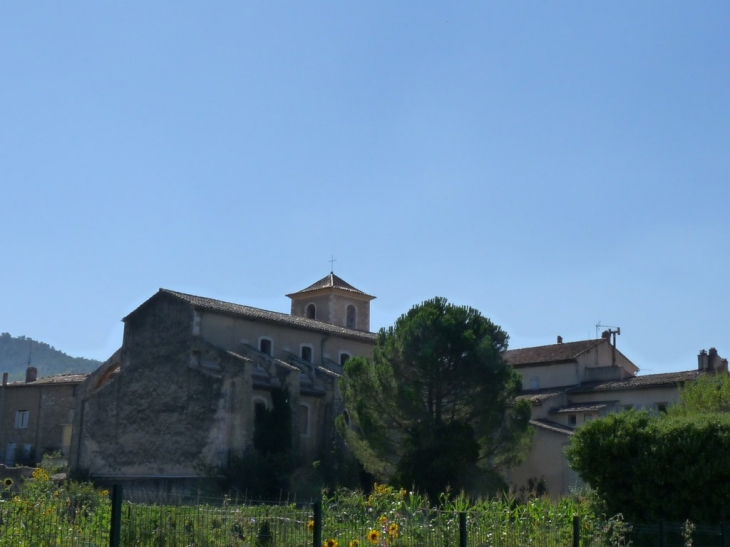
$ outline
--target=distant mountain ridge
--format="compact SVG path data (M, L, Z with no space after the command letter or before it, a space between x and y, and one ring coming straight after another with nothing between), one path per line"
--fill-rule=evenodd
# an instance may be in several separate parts
M38 369L38 377L67 373L91 372L101 365L100 361L78 357L72 357L47 344L24 336L14 337L7 333L1 333L0 338L0 372L9 372L9 381L17 381L25 379L25 372L28 365L29 351L31 360L30 365Z

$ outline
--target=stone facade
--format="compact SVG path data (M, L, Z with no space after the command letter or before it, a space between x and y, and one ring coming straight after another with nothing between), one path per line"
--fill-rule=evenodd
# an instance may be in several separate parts
M336 380L342 373L341 362L351 356L370 356L375 342L375 334L297 315L287 315L162 289L125 318L123 346L78 388L70 462L71 471L97 479L194 479L204 477L206 468L226 466L232 457L243 454L252 444L256 405L270 406L272 389L288 388L295 446L312 460L334 439L334 418L342 409Z
M71 441L71 427L75 407L74 392L78 385L86 378L87 374L69 374L37 378L37 369L29 366L25 382L8 382L6 373L0 391L0 458L7 465L13 465L19 462L36 463L45 454L55 452L68 453Z

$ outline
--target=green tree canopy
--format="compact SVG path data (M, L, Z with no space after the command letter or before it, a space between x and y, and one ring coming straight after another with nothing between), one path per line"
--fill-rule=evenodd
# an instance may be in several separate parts
M397 483L408 488L414 485L434 498L448 486L472 491L493 489L498 481L498 469L516 462L524 451L529 437L530 405L525 401L515 404L515 397L521 390L520 376L504 361L503 352L507 349L508 335L473 308L449 304L444 298L435 298L414 307L391 327L380 331L372 359L354 358L347 362L341 387L347 410L346 414L338 418L338 429L355 455L368 471L380 479Z
M688 519L697 523L716 523L730 518L730 469L725 462L725 455L730 454L730 414L706 413L687 416L658 416L632 410L592 421L576 431L566 452L570 464L596 491L605 502L609 513L622 513L628 520L648 522L663 520L678 522Z
M668 409L669 414L673 416L686 416L694 414L719 412L726 413L730 412L730 376L726 373L719 373L715 374L703 374L696 381L688 383L680 388L679 401Z

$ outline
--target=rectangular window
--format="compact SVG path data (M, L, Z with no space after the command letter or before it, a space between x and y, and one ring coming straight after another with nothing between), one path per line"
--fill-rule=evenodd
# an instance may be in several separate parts
M351 358L351 356L349 353L343 352L341 353L340 354L340 365L343 367L347 360Z
M261 339L260 340L260 346L259 348L260 352L261 352L270 356L272 355L272 344L271 340L263 338Z
M15 418L15 429L23 429L28 428L29 418L29 410L17 410Z
M311 363L312 361L312 348L308 346L302 346L301 349L301 359L307 362Z
M568 424L572 426L576 425L577 423L577 416L574 414L572 414L568 416Z

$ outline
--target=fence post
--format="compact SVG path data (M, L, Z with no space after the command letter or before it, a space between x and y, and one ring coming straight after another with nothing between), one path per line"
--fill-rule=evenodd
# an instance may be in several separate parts
M112 488L112 494L111 521L109 541L110 547L120 547L121 527L122 493L123 489L121 484L114 484Z
M722 542L723 547L730 547L730 536L728 532L728 527L727 522L723 521L721 524L721 528Z
M314 502L313 507L314 522L313 539L313 547L322 547L322 501L321 497Z
M660 524L660 547L666 547L666 530L665 521L661 519Z
M461 511L463 512L459 512L459 547L467 547L467 516L466 512Z
M580 547L580 517L576 515L573 518L573 547Z

